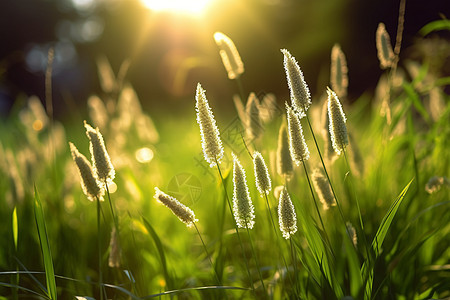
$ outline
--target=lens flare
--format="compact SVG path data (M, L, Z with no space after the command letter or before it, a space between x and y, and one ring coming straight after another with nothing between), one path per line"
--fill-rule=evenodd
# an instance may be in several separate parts
M151 10L158 11L166 11L182 13L197 14L201 13L207 5L211 0L193 0L189 1L183 0L141 0L144 6Z

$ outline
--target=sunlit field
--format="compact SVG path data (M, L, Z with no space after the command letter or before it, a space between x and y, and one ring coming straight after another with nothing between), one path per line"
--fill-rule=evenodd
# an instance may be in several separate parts
M319 92L310 91L302 70L302 57L280 45L279 66L286 76L272 79L285 86L285 95L248 90L244 77L250 68L227 32L217 32L209 37L217 46L213 53L223 61L222 71L234 97L220 98L207 92L214 87L202 82L191 86L190 109L156 114L144 109L140 97L126 73L131 60L125 60L116 73L105 55L97 59L98 80L103 93L89 97L86 108L75 109L63 122L54 117L51 98L53 49L48 52L44 86L47 92L45 100L34 96L18 99L9 116L0 122L0 299L406 299L450 299L450 117L449 74L434 64L432 58L400 60L401 36L389 36L381 22L373 38L382 72L374 91L366 91L357 100L348 97L348 86L352 79L345 51L337 44L330 50L329 86ZM418 40L436 31L450 31L449 20L443 19L427 24L417 35ZM150 9L170 10L178 1L167 1L168 7L155 7L151 0L142 3ZM198 13L207 2L198 1L193 13ZM228 106L228 113L218 108Z

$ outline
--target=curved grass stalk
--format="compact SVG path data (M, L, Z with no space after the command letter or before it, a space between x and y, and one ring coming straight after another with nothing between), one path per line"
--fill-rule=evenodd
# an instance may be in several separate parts
M220 280L218 275L215 269L212 261L206 246L202 237L198 229L198 228L195 223L192 223L195 228L200 239L211 266L214 272L218 285L222 286L221 280Z
M310 179L305 163L301 164L303 165L305 173L308 183L311 193L316 211L318 215L319 219L325 235L325 238L328 244L330 250L334 258L335 256L334 251L333 251L329 237L324 224L323 221L321 214L318 207L317 201L314 194Z

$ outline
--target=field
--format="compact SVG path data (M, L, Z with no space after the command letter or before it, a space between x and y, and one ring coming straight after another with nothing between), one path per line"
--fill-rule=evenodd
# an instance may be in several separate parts
M450 295L450 150L450 97L447 92L450 80L429 61L398 61L398 51L380 31L379 44L381 66L385 69L374 95L368 92L350 103L346 96L347 85L345 57L341 50L333 50L330 89L311 95L311 106L305 98L295 98L305 90L295 67L295 53L280 52L280 69L284 65L291 77L277 79L292 93L287 105L273 94L249 94L240 78L242 72L227 37L217 36L219 49L228 56L228 77L236 83L236 99L209 99L207 86L192 87L191 110L153 114L142 109L138 97L131 84L111 73L107 60L99 61L99 72L104 94L89 99L87 113L83 109L75 110L71 118L62 123L53 119L50 108L36 98L19 99L9 117L0 123L0 218L0 294L2 299L146 299L150 298L211 299L448 299ZM253 160L256 151L260 152L267 167L271 183L258 190ZM82 189L79 167L73 160L82 154L94 165L93 180ZM230 107L236 106L236 113L223 115L215 108L220 101L227 101ZM430 24L421 34L449 27L447 19ZM297 147L304 146L296 124L300 124L309 155ZM115 176L101 158L109 155ZM185 206L160 193L155 196L155 188L175 198ZM260 165L256 173L265 174ZM174 214L159 201L174 209ZM98 175L105 167L108 174ZM69 147L70 141L80 153Z

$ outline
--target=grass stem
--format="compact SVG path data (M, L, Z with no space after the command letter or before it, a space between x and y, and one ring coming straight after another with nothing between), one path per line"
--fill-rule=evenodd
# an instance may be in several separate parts
M100 200L97 196L96 200L97 204L97 228L98 234L97 238L98 246L98 259L99 279L99 285L100 299L102 300L104 299L103 294L103 280L102 265L101 244L101 224L100 219L101 221L100 215L100 211L101 207L100 204Z
M238 238L242 253L243 253L245 263L248 275L253 293L256 295L255 289L253 283L252 277L249 268L247 258L246 259L244 248L242 242L236 222L234 218L233 210L232 209L230 200L228 194L223 176L219 165L217 159L216 160L216 164L222 184L229 209L234 222L233 222L235 227L235 231Z
M262 286L265 295L267 296L267 290L266 290L262 275L260 265L255 251L248 226L246 225L246 228L250 244L252 252L253 255L255 260L256 266L258 273ZM246 220L246 224L249 224L248 223Z
M201 241L207 257L214 272L215 278L216 276L217 284L221 286L222 285L221 280L220 280L218 275L215 269L212 261L206 246L202 237L198 229L198 228L195 223L192 223L194 226Z

